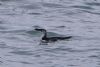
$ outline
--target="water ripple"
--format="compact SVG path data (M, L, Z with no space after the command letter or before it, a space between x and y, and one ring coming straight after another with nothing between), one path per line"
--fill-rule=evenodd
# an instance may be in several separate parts
M20 55L32 55L34 54L29 51L24 51L20 50L16 50L9 53Z
M22 32L26 32L26 30L1 30L0 33L17 33Z
M0 48L5 49L3 48L8 48L8 46L3 42L0 43Z
M96 15L100 15L100 12L94 12L86 10L81 10L84 12Z
M22 61L19 63L26 64L33 64L33 63Z
M96 58L100 59L100 56L96 55L91 55L87 57L92 58Z
M94 2L90 3L88 2L84 3L87 5L94 6L100 6L100 3Z
M100 51L100 49L87 49L83 50L79 49L68 48L64 48L58 47L60 48L48 49L44 50L48 52L55 52L56 53L63 52L61 53L66 52L76 53L89 52L96 51Z
M75 6L71 6L69 7L76 8L84 9L89 10L93 10L95 9L90 6L86 6L78 5L73 5Z
M0 19L0 24L4 24L5 23L1 20Z
M25 64L34 64L26 61L17 61L11 60L7 60L7 61L12 63L13 62Z
M5 30L8 29L3 26L0 26L0 30Z
M30 4L26 5L28 4L20 6L19 7L19 8L30 9L41 9L41 6L37 4Z
M42 3L43 7L55 8L65 8L65 6L63 5L51 3Z
M38 31L27 31L27 33L32 35L35 36L33 35L38 36L39 36L43 34L44 36L44 34ZM47 32L47 36L49 37L58 36L65 36L57 33L51 32Z
M28 14L33 15L42 15L42 13L30 12L32 13L28 13Z
M20 0L0 0L0 1L4 2L8 1L6 2L15 1L22 1Z

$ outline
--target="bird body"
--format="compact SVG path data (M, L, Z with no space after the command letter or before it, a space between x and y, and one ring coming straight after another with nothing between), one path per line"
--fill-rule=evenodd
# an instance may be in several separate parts
M43 41L48 42L54 42L58 40L63 40L72 38L72 36L62 37L47 37L47 31L44 29L35 29L36 31L40 31L44 33L44 36L42 38Z
M45 37L47 38L43 37L42 36L42 40L49 41L53 41L62 40L69 39L73 36L69 36L67 37Z

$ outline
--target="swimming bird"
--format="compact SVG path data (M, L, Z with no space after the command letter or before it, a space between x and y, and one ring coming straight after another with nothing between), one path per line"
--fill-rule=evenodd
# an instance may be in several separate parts
M58 40L63 40L72 38L72 36L62 37L47 37L47 31L44 29L35 29L36 31L40 31L44 33L44 36L42 37L42 41L49 42L54 42Z

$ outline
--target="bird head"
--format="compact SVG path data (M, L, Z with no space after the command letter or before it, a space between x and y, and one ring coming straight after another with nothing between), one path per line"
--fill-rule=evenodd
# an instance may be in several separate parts
M34 29L37 31L46 32L46 30L44 29Z

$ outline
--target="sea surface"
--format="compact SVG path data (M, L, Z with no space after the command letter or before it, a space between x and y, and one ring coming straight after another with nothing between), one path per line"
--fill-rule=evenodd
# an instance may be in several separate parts
M100 0L0 0L0 67L100 67ZM72 38L68 40L63 40L54 42L46 43L42 43L41 45L41 38L43 34L43 33L33 30L36 28L42 28L47 30L48 32L48 36L72 36Z

